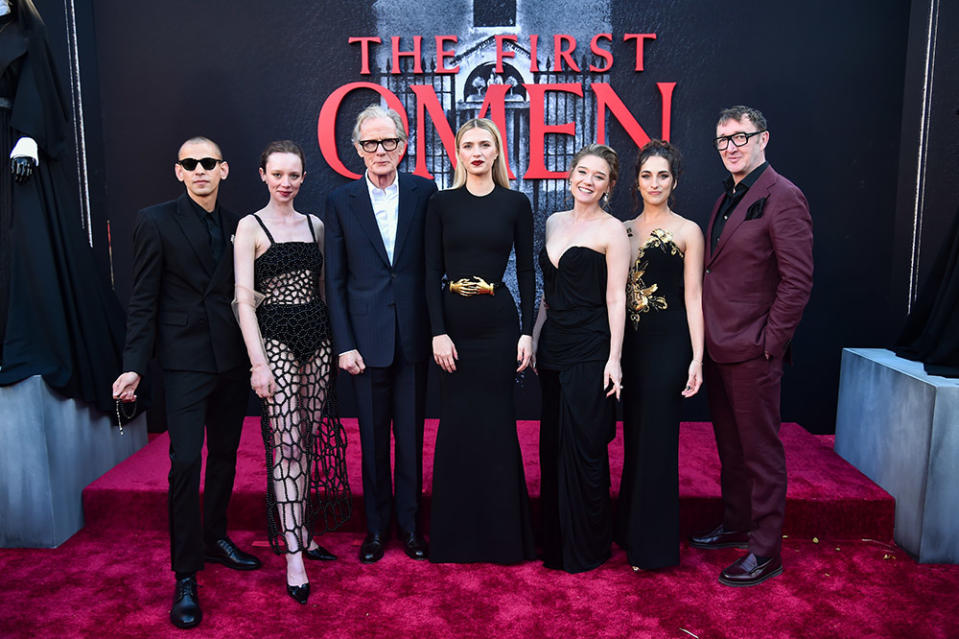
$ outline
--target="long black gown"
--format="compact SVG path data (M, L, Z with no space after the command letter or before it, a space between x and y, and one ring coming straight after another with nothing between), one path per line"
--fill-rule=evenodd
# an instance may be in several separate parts
M959 210L951 228L921 288L903 329L893 348L900 357L923 362L927 374L959 379Z
M263 400L261 427L265 445L267 471L267 515L270 544L275 552L294 552L308 548L313 535L334 528L350 517L351 501L345 459L347 442L343 427L337 418L331 377L333 360L331 336L327 308L319 292L318 283L323 264L323 256L314 238L313 242L276 242L261 219L254 215L272 244L254 261L254 282L256 290L266 296L257 309L257 318L268 362L278 388L272 397Z
M542 392L542 408L540 437L541 499L543 514L543 557L545 566L574 573L593 569L607 560L611 554L612 522L608 445L615 433L615 405L602 388L603 373L610 351L610 331L606 302L607 271L605 255L587 247L572 246L559 257L558 268L552 264L544 246L539 257L543 278L547 317L539 338L537 364Z
M20 11L16 21L0 19L0 222L0 385L14 384L34 375L42 375L47 384L65 396L82 399L116 420L111 384L121 371L121 355L124 342L124 314L93 253L81 224L77 187L67 171L70 164L68 108L47 43L45 29L30 11ZM11 174L8 155L21 135L33 138L38 144L39 165L24 183L16 183ZM145 388L141 385L140 410L145 406Z
M644 242L631 266L627 283L627 320L622 359L623 375L624 461L616 523L616 541L626 549L630 564L645 570L673 566L679 564L679 498L678 455L681 396L692 354L684 297L684 256L668 232L655 228Z
M464 188L438 192L429 202L426 225L427 298L433 335L449 334L459 355L454 373L441 372L441 413L435 448L430 535L430 560L436 562L475 562L514 563L535 557L523 463L516 431L514 396L517 342L521 334L531 334L534 287L531 208L526 195L497 186L490 194L478 198ZM508 287L497 288L494 295L459 296L440 286L443 275L450 281L478 275L488 282L501 282L513 246L521 301L521 322Z

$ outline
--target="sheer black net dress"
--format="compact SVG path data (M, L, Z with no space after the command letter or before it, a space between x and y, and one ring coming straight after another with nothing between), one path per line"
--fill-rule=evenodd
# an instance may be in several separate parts
M350 518L351 502L345 459L347 442L343 428L336 414L332 374L333 354L327 308L320 294L319 283L323 260L310 219L309 224L314 242L276 242L259 216L254 215L270 241L270 247L254 261L255 289L265 296L257 311L257 319L269 365L278 389L272 397L263 400L262 426L268 474L267 489L267 514L270 542L275 553L309 550L313 536L338 526Z
M692 353L684 296L684 256L667 230L655 229L641 244L637 256L632 262L627 282L627 318L622 357L623 378L624 462L616 519L616 542L626 550L630 565L646 570L679 565L679 493L678 462L681 392L686 381Z
M608 446L615 433L615 402L602 387L604 369L609 357L610 335L606 297L607 279L606 256L588 247L572 246L565 251L554 266L544 246L539 255L547 314L538 342L537 365L542 393L542 404L540 437L541 499L543 515L543 558L545 567L576 573L591 570L611 557L612 519Z
M514 396L517 344L520 334L530 335L535 288L532 250L533 228L530 203L524 194L498 186L486 196L474 196L465 187L436 193L429 202L426 226L427 298L433 335L448 334L458 353L455 373L441 372L441 412L435 448L430 531L430 560L434 562L488 562L508 564L536 557L523 463L516 431ZM478 276L495 285L494 295L459 296L441 285L444 274L450 282ZM520 296L520 318L509 289L500 284L511 252L514 247Z

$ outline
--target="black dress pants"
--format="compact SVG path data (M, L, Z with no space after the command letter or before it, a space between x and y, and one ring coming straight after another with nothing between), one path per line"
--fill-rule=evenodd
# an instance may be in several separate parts
M422 466L427 362L411 362L405 358L397 334L396 349L392 364L386 367L367 367L363 373L352 377L356 400L362 452L362 475L367 532L386 534L390 528L394 489L390 468L390 445L391 423L395 450L395 500L397 525L408 533L418 529L418 514L422 491Z
M249 392L249 373L245 367L223 373L165 370L164 377L168 431L170 440L169 513L172 569L178 573L191 573L203 568L205 545L227 536L226 514L235 479L237 451ZM201 467L201 453L206 425L207 457L202 514L199 495Z

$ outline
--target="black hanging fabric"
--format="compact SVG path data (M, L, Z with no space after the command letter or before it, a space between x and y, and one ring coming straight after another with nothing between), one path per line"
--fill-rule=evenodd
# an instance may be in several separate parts
M116 420L116 411L112 397L112 382L120 372L124 333L124 314L104 274L100 271L80 221L78 192L68 175L68 109L48 47L44 27L29 11L24 11L0 33L0 71L12 108L1 109L0 189L5 192L0 201L0 232L3 266L0 290L7 307L0 374L0 385L10 385L39 373L52 388L69 397L84 400ZM22 135L36 139L39 149L39 164L27 181L18 184L11 177L8 157L12 146Z
M959 377L959 213L958 211L946 242L933 264L931 271L923 284L903 330L893 349L900 357L923 362L927 374L949 377Z

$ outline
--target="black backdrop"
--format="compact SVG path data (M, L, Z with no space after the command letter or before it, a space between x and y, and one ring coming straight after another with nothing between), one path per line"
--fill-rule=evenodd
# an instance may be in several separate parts
M917 110L913 75L924 47L923 6L892 0L807 0L779 3L750 0L733 4L683 0L643 3L609 0L607 18L616 60L608 81L652 136L660 135L657 82L674 82L671 140L683 150L687 160L676 209L704 226L725 172L710 144L719 108L740 103L756 106L766 114L771 133L767 159L806 192L814 218L816 275L812 298L794 341L794 360L784 380L783 417L816 432L833 431L841 350L845 346L886 346L895 338L908 308L907 239L903 230L910 175L916 171L906 150L909 127L903 118ZM179 141L200 133L220 142L232 170L220 193L225 206L247 212L264 205L267 197L255 172L259 151L271 139L293 138L306 149L308 178L297 201L299 209L320 212L326 191L346 181L324 163L317 144L317 116L326 97L341 84L370 79L360 75L359 47L347 45L348 36L379 35L373 3L353 0L293 0L270 4L240 0L141 2L125 0L101 0L76 10L87 123L94 228L112 227L112 266L121 302L129 297L132 223L136 209L176 196L182 187L173 178L172 163ZM364 93L349 98L336 131L342 158L354 172L363 166L347 145L351 114L374 94ZM396 2L396 7L417 7L420 28L400 36L420 35L432 42L431 13L465 2ZM637 151L624 130L610 118L609 143L620 151L624 167L630 172ZM626 32L658 34L645 48L645 70L638 74L631 67L636 48L620 39ZM534 380L521 390L520 417L537 417L538 391ZM62 24L63 3L38 1L55 37ZM623 218L632 215L628 189L619 188L612 209ZM687 404L686 419L709 419L705 401L699 396ZM955 162L955 137L936 146L937 159ZM950 213L929 210L926 215L931 229ZM941 237L924 240L932 253ZM542 33L544 42L562 29ZM95 245L105 255L105 242Z

